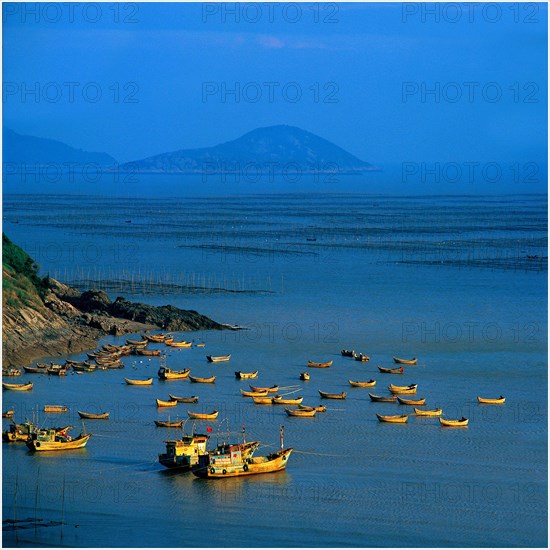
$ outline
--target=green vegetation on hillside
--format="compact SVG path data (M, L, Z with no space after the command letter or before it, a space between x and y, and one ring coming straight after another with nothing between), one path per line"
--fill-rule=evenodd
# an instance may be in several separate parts
M25 251L15 244L3 233L2 248L3 282L3 303L13 307L20 308L25 306L39 309L43 307L43 299L49 286L49 277L40 278L38 275L38 266L30 256Z

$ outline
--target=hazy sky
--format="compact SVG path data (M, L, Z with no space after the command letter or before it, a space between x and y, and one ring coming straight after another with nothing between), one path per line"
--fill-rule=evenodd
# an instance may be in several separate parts
M380 165L414 161L469 162L508 161L545 163L547 146L547 4L302 4L241 4L235 14L234 5L208 4L18 4L3 3L3 93L4 125L22 133L57 139L79 148L108 152L121 162L176 149L206 146L233 139L256 127L278 124L293 124L329 139L364 160Z

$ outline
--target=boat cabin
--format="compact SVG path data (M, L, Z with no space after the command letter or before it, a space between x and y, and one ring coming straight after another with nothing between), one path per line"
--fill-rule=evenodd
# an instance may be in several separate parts
M189 468L193 465L198 463L199 456L206 453L206 447L209 437L209 435L197 434L192 436L184 436L179 440L169 440L165 441L166 445L166 452L159 455L159 462L164 466L170 468Z

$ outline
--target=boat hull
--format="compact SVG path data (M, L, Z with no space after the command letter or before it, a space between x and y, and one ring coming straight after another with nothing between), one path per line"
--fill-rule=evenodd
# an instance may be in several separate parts
M73 440L66 442L58 442L53 441L51 442L45 441L29 440L26 444L29 449L34 452L62 451L66 451L84 448L92 434L86 434L88 435L80 436Z

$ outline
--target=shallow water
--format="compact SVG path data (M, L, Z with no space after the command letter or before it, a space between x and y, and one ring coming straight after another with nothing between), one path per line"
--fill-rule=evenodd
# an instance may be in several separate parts
M547 538L547 325L546 196L455 197L392 197L357 195L276 196L204 199L133 199L6 196L4 202L4 231L41 263L43 272L77 284L107 287L111 296L194 309L218 321L248 326L249 331L185 333L182 338L206 341L206 348L169 350L168 366L191 369L195 376L218 375L214 386L155 380L153 387L126 387L123 377L156 376L158 358L126 358L126 369L59 378L31 375L36 387L28 395L3 391L3 409L14 407L20 420L52 402L71 406L68 415L39 415L41 422L73 425L75 434L82 428L75 410L111 411L109 421L86 421L85 428L95 433L85 450L59 455L30 455L22 445L3 445L3 519L39 518L66 524L4 531L4 545L138 546L544 546ZM295 449L286 472L217 482L199 480L190 474L170 475L156 462L164 441L176 431L156 428L153 419L186 415L189 408L203 412L219 409L213 440L229 429L237 440L244 423L249 438L261 439L265 453L278 446L279 425L285 425L285 444ZM443 429L435 419L410 417L407 425L380 424L374 413L397 414L410 407L370 402L367 389L350 388L347 380L378 380L374 393L387 394L386 384L419 383L418 397L427 397L429 408L440 406L448 418L470 417L468 429ZM330 410L311 419L287 418L283 407L256 406L238 393L249 384L235 379L233 371L261 371L255 385L298 386L306 404L320 403L317 391L349 392L346 401L327 401ZM376 365L391 366L391 355L419 357L419 366L406 368L405 376L380 375ZM157 411L153 399L169 395L200 395L200 404ZM335 360L331 369L310 369L311 382L298 381L307 360ZM338 354L343 347L369 353L371 361L364 365ZM476 395L495 396L506 395L504 407L478 406ZM232 354L231 363L207 364L205 354ZM105 341L121 343L125 338L109 337Z

